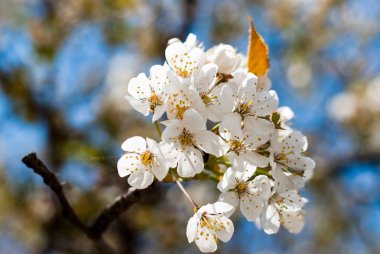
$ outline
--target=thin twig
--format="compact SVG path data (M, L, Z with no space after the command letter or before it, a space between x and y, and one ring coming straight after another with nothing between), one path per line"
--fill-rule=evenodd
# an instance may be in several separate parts
M193 205L195 209L198 209L199 207L193 200L190 196L188 192L185 189L181 183L181 181L180 183L177 179L176 182L179 187L183 193L187 198Z
M134 204L139 201L142 197L152 189L152 185L146 189L140 190L130 190L125 194L121 195L115 199L112 203L102 210L101 212L89 227L90 230L95 238L99 238L107 229L111 223L115 220L120 217L121 214L127 210Z
M54 193L60 204L62 213L62 217L69 221L74 226L84 233L87 237L95 243L96 247L100 253L116 253L109 244L105 242L102 236L111 223L117 219L124 212L129 209L132 205L140 200L149 189L131 191L116 198L113 203L112 203L105 208L101 212L90 226L88 226L80 220L76 213L68 201L64 193L63 188L56 175L47 168L43 162L39 159L35 153L31 153L22 159L22 161L26 166L30 168L37 174L41 176L44 182Z

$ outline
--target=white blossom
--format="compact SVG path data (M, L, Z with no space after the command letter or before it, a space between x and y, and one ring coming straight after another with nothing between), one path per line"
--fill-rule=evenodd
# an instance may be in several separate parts
M219 101L222 85L216 85L216 77L218 69L217 65L210 63L203 66L198 70L193 73L190 86L192 88L198 92L200 100L203 102L204 106L199 110L205 112L204 116L214 122L219 122L222 118L222 112L220 108L220 101Z
M234 227L232 221L225 215L232 211L234 207L227 203L221 202L215 202L217 203L204 205L196 211L193 217L190 218L188 222L187 227L186 233L189 243L195 241L196 244L201 252L215 252L217 249L217 243L218 239L224 242L229 241L234 231Z
M132 186L138 189L143 189L152 184L155 176L158 180L162 180L167 175L169 168L168 164L166 163L162 152L158 144L154 140L147 138L146 139L136 136L126 140L121 147L126 152L119 160L117 165L119 176L122 177L129 176L128 183Z
M294 233L299 233L303 229L304 223L304 212L303 207L307 200L299 195L298 190L285 190L281 192L273 192L267 203L264 207L261 216L257 221L257 225L263 229L265 233L269 234L273 234L277 233L282 224L289 232Z
M226 129L222 132L220 132L221 138L222 136L229 146L229 149L226 155L233 166L237 169L243 169L247 163L253 166L266 167L269 162L269 158L259 153L258 147L264 144L269 140L271 131L273 131L273 125L265 119L253 118L246 119L247 127L243 130L237 129L233 129L230 131L226 131ZM235 121L239 121L241 119L235 119ZM232 118L229 120L234 121L234 119Z
M208 59L210 62L215 63L218 67L218 72L224 74L230 74L234 72L239 66L241 61L241 57L240 54L238 54L236 49L229 45L224 44L220 44L212 48L207 51Z
M234 170L232 168L228 168L222 179L218 184L218 188L222 193L219 198L220 201L227 202L235 207L239 206L242 213L249 221L255 221L260 215L265 202L268 200L271 194L271 184L269 178L263 175L258 175L252 179L254 173L256 169L256 167L247 166L243 172Z
M203 170L204 166L203 158L201 150L218 157L224 155L228 149L228 147L225 143L222 138L212 132L207 130L206 125L206 120L195 109L188 109L183 115L183 119L181 120L176 119L168 121L165 129L162 134L162 144L168 159L171 164L171 168L177 166L178 174L183 177L192 177Z
M232 83L223 87L220 98L221 108L222 112L224 113L222 121L219 128L220 132L228 132L241 133L242 123L245 128L250 128L249 119L264 117L271 114L278 106L278 98L276 92L270 91L257 92L256 84L257 78L254 74L248 73L242 84ZM262 128L266 128L263 125ZM265 123L261 121L260 123Z
M166 90L167 95L166 110L168 119L182 119L184 114L187 110L192 108L196 110L203 115L205 115L205 106L200 97L198 91L189 86L189 82L185 82L181 79L177 77L171 70L168 74L169 83L172 85Z
M202 49L198 47L194 47L191 43L185 44L178 40L177 40L168 45L165 51L166 60L171 69L181 78L190 78L193 72L199 68L206 63L206 54Z
M152 121L155 121L161 117L165 111L165 102L166 98L165 94L165 90L169 84L169 81L167 76L168 66L155 65L150 68L150 75L148 79L145 74L141 73L136 77L131 79L128 85L128 93L130 94L125 97L131 103L132 107L141 113L146 116L151 112L153 112L153 117Z
M310 158L302 154L306 151L308 144L307 139L300 131L293 131L284 138L280 140L274 139L271 142L270 164L272 168L272 174L278 184L280 189L299 189L303 187L305 183L311 176L315 166L315 162Z

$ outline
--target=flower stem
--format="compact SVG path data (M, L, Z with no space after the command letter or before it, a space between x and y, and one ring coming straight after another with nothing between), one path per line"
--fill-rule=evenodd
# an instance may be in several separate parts
M156 121L155 120L154 124L158 133L160 138L161 138L162 134L162 132L158 122Z
M199 208L199 207L193 200L190 196L188 192L187 192L183 186L180 181L176 180L175 180L177 184L183 193L192 204L196 210L197 209Z

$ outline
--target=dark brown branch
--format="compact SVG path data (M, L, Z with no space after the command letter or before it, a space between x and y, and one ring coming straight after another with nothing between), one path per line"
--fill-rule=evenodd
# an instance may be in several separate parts
M130 208L134 204L140 200L151 188L150 186L149 188L142 190L138 190L128 191L128 193L121 195L115 199L112 203L102 210L102 211L90 226L89 228L92 233L94 238L100 237L107 229L111 223L119 217L122 213Z
M62 185L54 173L52 173L38 157L35 153L31 153L22 159L22 161L27 167L31 168L34 172L42 177L44 182L55 194L60 204L62 212L62 216L81 231L96 244L96 246L101 253L115 253L111 247L103 240L102 236L111 223L117 219L120 215L131 207L135 203L139 201L150 188L142 190L131 191L118 197L102 211L90 226L88 226L81 221L68 201L64 193Z

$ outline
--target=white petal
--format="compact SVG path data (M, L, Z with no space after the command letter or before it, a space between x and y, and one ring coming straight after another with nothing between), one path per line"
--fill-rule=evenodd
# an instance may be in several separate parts
M136 170L137 167L140 166L140 162L137 154L125 154L119 159L117 165L119 176L122 177L128 176L131 172L132 171Z
M188 239L189 244L190 243L194 241L196 234L199 221L199 220L194 214L194 216L190 218L187 224L186 234Z
M215 252L217 249L217 243L213 237L213 232L209 232L211 231L204 227L201 229L204 231L197 232L196 239L195 237L195 242L201 252L207 253L210 252ZM201 236L201 232L203 232L202 234Z
M170 122L170 123L165 129L162 133L162 139L164 140L168 140L168 139L177 137L182 133L183 129L184 128L182 122L179 120L175 119Z
M206 206L206 210L205 211L210 214L219 214L217 213L223 214L227 214L234 210L235 209L232 205L225 202L218 201L214 203L209 205L210 206Z
M244 170L240 172L235 173L237 174L238 173L242 174L240 178L240 180L245 182L249 180L247 179L250 179L256 171L256 166L251 166L253 165L246 163L248 164L244 165Z
M269 159L268 158L253 151L248 150L241 154L241 157L245 159L247 162L254 166L261 167L265 167L268 165L269 161Z
M215 81L215 79L218 67L214 64L213 63L209 63L209 64L204 65L200 70L195 72L192 78L192 84L197 91L201 92L208 92L210 88L214 85Z
M248 185L249 192L254 195L258 197L262 200L266 200L265 201L270 198L271 192L271 183L268 177L263 175L258 175L260 176L256 176Z
M251 109L252 114L256 115L257 116L265 116L270 114L276 110L274 109L277 109L279 102L277 94L273 91L272 90L267 92L266 91L257 93L253 98L253 103Z
M206 130L206 119L199 113L195 110L193 109L189 109L184 113L182 123L183 121L183 126L192 133L195 133L201 131Z
M120 177L123 177L128 175L131 174L131 163L137 164L139 161L135 159L132 159L130 158L131 154L125 154L118 160L117 165L117 170L119 174ZM136 158L136 156L134 153L132 158Z
M229 113L234 111L236 104L235 105L233 90L229 87L231 86L224 86L221 91L220 99L221 109L224 113Z
M230 113L223 115L223 118L221 124L220 122L219 131L220 135L225 139L229 140L234 139L239 139L243 137L243 133L241 129L241 119L242 121L240 114L236 113Z
M129 83L128 86L128 93L133 97L137 99L150 97L151 93L151 89L149 85L150 83L149 79L142 73L140 73L136 78L132 78Z
M179 160L180 147L176 147L175 143L163 141L159 143L159 148L161 152L161 153L164 157L165 165L166 163L167 167L173 168L176 167Z
M141 113L145 116L149 115L150 110L150 106L148 100L143 100L137 99L131 96L127 96L129 95L125 96L125 97L131 105L135 110Z
M270 136L274 129L274 124L269 121L262 119L254 117L248 117L244 119L244 134L246 138L246 139L245 143L250 144L252 148L256 148L265 143L269 140Z
M305 203L304 199L302 198L297 190L289 190L278 194L282 199L281 198L281 203L275 203L275 205L278 209L289 212L298 211L302 209Z
M221 192L225 192L229 190L234 188L237 184L234 171L233 172L232 168L228 168L224 174L221 181L218 183L217 187Z
M201 153L198 149L191 147L187 147L186 149L181 152L178 164L178 174L183 177L192 177L197 174L203 171L204 165L203 158Z
M214 133L210 131L202 131L195 134L196 146L200 148L205 152L213 155L217 157L223 156L229 149L229 146L223 141L224 140Z
M128 179L128 183L132 186L138 189L143 189L147 187L152 184L154 177L152 173L144 168L140 168L140 169L130 175Z
M278 111L281 117L281 120L284 122L286 122L294 118L294 113L290 107L285 106L278 108L277 111L277 113Z
M150 78L152 85L152 87L156 93L157 94L162 94L163 91L165 87L166 87L169 85L169 81L167 75L166 75L168 67L166 66L159 65L155 65L150 68Z
M294 131L291 133L286 137L284 139L281 143L281 149L283 154L288 154L292 152L298 154L302 152L306 151L308 145L307 140L307 139L301 132L297 131Z
M158 157L156 159L155 157L155 162L151 169L154 174L159 181L162 181L166 176L168 172L169 168L168 166L163 159L164 158Z
M158 120L164 113L166 109L166 107L164 103L163 105L159 105L155 107L153 115L152 122L154 122Z
M273 234L277 233L280 227L280 217L278 212L275 208L275 207L271 205L266 205L268 206L264 206L261 217L261 226L266 234Z
M315 161L310 158L302 155L289 155L285 158L287 158L286 165L292 169L298 171L304 171L312 169L314 169L315 165Z
M219 231L216 232L217 237L222 241L224 242L228 242L231 238L233 234L234 230L234 226L232 221L228 218L224 216L223 216L219 218L219 222L223 225L224 228L223 228Z
M228 191L224 193L222 193L219 197L219 201L227 203L235 207L237 207L239 203L239 197L237 193L233 191ZM228 217L233 214L227 214ZM232 213L234 211L233 209Z
M304 212L302 209L301 211L295 212L283 212L281 217L283 222L284 227L291 233L295 233L294 234L298 233L303 229L304 225Z
M261 198L257 196L248 194L244 194L240 199L240 209L242 213L247 219L249 221L254 221L260 216L263 206L263 202Z
M120 147L125 151L135 153L140 153L146 150L147 147L145 139L139 136L136 136L132 137L123 142L122 146Z

